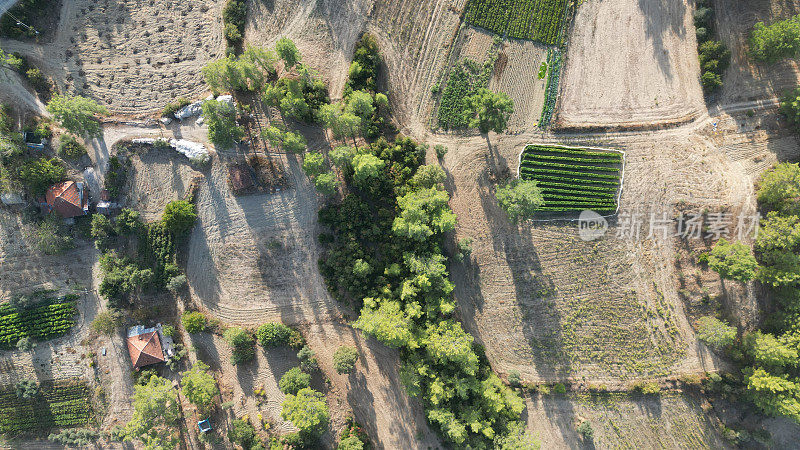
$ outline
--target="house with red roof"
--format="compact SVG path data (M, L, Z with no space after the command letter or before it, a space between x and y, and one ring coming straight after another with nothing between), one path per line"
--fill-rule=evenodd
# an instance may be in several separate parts
M66 219L88 214L88 195L83 183L70 180L51 186L46 192L44 201L40 204L46 212L54 211Z
M143 367L159 363L164 362L175 353L173 349L174 344L171 337L163 335L161 324L157 324L156 327L146 328L140 325L130 328L128 332L128 336L126 341L131 361L135 371Z

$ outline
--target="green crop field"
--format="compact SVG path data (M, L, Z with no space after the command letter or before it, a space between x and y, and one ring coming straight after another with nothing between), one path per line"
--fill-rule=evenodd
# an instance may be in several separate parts
M32 431L47 431L53 428L64 428L82 426L88 423L92 417L92 410L89 389L85 383L73 381L44 384L40 387L40 394L34 399L22 399L17 397L14 386L7 386L0 389L0 434L11 436Z
M567 0L470 0L467 5L465 20L470 24L486 29L511 38L530 39L549 45L557 44L560 33L564 20Z
M77 312L76 303L77 295L69 295L56 299L50 299L31 307L19 310L7 304L0 305L0 348L13 348L22 337L29 337L39 340L47 340L67 333L75 323L74 317Z
M543 211L559 212L578 211L590 209L600 213L613 213L617 207L617 196L620 186L620 176L622 168L622 155L616 152L606 151L597 151L556 146L527 145L521 156L519 173L522 180L536 180L546 203L539 209Z

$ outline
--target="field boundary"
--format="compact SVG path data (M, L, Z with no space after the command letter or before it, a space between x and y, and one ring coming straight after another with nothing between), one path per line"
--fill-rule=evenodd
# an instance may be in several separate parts
M543 146L555 147L573 150L592 150L604 152L615 152L620 154L622 158L620 173L619 187L616 198L616 208L613 214L602 215L603 218L610 218L616 216L619 212L621 205L621 197L624 187L625 172L626 158L625 151L617 149L587 146L575 146L556 144L527 142L523 147L518 156L517 173L515 178L520 179L521 173L521 158L528 146L536 145ZM573 222L579 220L578 218L557 218L555 219L529 219L529 221L536 222L551 222L564 221Z

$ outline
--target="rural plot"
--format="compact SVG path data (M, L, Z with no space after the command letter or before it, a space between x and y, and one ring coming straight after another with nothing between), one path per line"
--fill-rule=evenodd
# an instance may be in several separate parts
M465 19L467 23L513 38L535 40L548 45L557 44L564 21L567 0L470 0L467 6Z
M534 180L540 188L545 202L539 209L546 212L560 213L573 211L592 210L601 213L611 214L617 212L621 190L621 176L624 170L624 155L620 152L606 150L547 145L527 145L520 156L519 177L524 180Z

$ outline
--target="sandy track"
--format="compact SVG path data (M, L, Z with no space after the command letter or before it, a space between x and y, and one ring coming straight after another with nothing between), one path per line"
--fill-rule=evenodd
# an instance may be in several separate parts
M700 115L705 109L698 77L699 70L691 9L686 1L646 0L588 0L578 8L569 40L566 66L561 79L561 94L558 105L558 125L571 127L613 126L680 122Z

